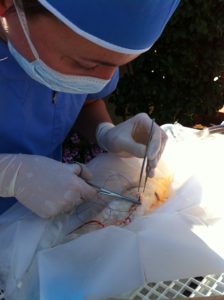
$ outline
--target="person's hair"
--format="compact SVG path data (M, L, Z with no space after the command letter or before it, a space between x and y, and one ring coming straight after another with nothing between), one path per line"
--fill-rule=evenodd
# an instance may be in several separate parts
M47 9L38 2L38 0L15 0L16 4L21 8L24 9L25 12L28 17L32 17L36 15L45 14L43 15L50 14L50 13Z

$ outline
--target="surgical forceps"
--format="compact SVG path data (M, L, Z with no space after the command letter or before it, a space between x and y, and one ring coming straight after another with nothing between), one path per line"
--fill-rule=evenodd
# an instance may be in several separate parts
M114 192L99 186L88 181L87 180L87 184L88 184L96 189L99 194L105 195L111 197L117 198L122 200L126 200L126 201L139 205L142 203L136 198L130 197L131 196L126 196L116 192Z
M119 193L111 191L105 188L101 187L100 186L93 183L89 181L86 181L86 183L95 188L98 193L104 195L111 197L116 198L123 200L125 200L132 203L139 205L141 204L140 199L135 198L128 196L123 195ZM81 176L83 166L82 165L82 164L78 162L74 162L79 165L81 170L80 174Z
M138 187L138 191L139 193L143 177L143 172L146 164L145 175L145 181L143 187L143 193L144 193L148 177L149 172L150 170L149 159L147 158L147 154L150 144L153 134L154 120L152 120L152 123L149 134L148 142L146 146L146 149L140 173L139 183ZM146 163L147 162L147 165Z

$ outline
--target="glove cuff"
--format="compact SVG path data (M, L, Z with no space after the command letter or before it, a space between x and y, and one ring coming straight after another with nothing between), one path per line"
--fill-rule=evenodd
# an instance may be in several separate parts
M96 130L96 138L97 142L100 147L108 152L109 152L107 148L107 142L106 133L111 129L115 127L115 125L111 123L107 122L104 122L99 124Z

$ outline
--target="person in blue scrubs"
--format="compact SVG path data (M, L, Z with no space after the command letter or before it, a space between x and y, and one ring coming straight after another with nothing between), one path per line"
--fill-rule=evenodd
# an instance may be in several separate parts
M146 150L146 140L153 122L147 114L141 113L118 125L113 124L102 99L114 91L118 81L118 68L136 58L142 53L149 50L161 34L165 26L176 9L180 0L110 0L106 1L98 0L0 0L0 215L18 201L41 217L46 218L71 211L79 203L95 196L96 190L86 183L92 177L85 165L73 164L69 165L61 162L61 150L63 142L70 129L75 125L77 131L92 141L96 141L103 149L123 157L134 156L142 158ZM153 176L153 171L157 164L166 143L166 135L159 126L155 124L151 142L147 154L151 169L149 176Z

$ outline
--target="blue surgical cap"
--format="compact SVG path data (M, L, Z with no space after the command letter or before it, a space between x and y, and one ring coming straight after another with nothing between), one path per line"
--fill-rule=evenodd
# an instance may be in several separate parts
M75 32L85 38L105 48L118 52L128 54L136 54L148 51L159 37L170 18L179 4L180 0L38 0L42 5Z

